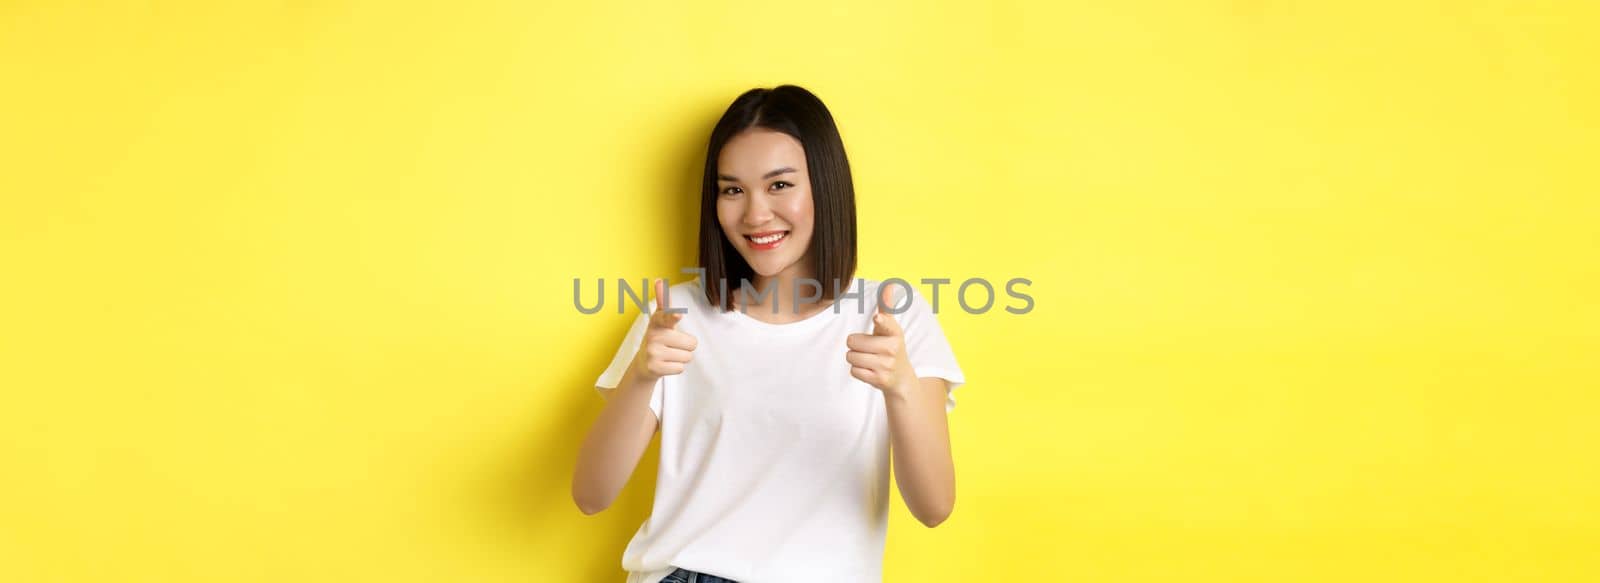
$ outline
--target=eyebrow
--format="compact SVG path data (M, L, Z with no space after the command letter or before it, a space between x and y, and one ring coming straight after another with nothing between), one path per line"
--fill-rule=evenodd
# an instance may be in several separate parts
M768 172L762 176L763 180L772 178L785 173L797 172L793 167L781 167ZM718 179L720 180L738 182L738 178L729 175L719 174Z

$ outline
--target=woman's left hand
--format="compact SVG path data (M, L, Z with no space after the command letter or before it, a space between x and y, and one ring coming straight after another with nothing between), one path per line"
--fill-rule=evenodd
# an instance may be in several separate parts
M872 334L855 333L848 336L846 359L851 366L852 376L877 388L887 395L908 395L917 384L917 378L906 354L903 331L894 317L882 308L891 304L892 287L885 285L880 287L880 300L873 317L874 326Z

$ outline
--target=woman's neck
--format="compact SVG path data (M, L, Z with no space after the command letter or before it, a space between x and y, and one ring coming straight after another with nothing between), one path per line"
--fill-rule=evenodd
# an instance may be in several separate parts
M804 319L827 307L828 290L820 289L814 276L806 273L784 271L772 276L755 276L749 289L740 291L740 304L747 314L758 315L760 320L778 323L792 322Z

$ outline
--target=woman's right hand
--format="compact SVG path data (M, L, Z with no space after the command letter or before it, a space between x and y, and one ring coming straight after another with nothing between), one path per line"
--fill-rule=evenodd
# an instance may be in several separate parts
M666 303L667 287L664 279L656 279L654 283L656 309L650 318L649 325L642 343L631 364L638 377L651 383L664 376L681 374L692 359L692 353L698 342L693 336L674 328L684 318L684 313L668 313Z

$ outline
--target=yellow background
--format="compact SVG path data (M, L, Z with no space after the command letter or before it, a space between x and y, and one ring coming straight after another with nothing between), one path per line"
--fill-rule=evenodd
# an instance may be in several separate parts
M571 306L571 278L671 276L692 261L697 179L709 126L741 90L790 82L815 90L839 119L858 184L863 276L1032 278L1033 313L968 315L945 303L941 321L970 379L951 418L959 485L953 518L932 531L914 522L896 494L886 558L887 581L1579 581L1600 579L1600 268L1596 8L1590 2L1474 2L864 3L753 3L6 2L0 16L0 581L621 581L620 553L648 510L656 463L648 457L614 508L585 518L567 495L578 442L602 405L591 386L633 315L581 315Z

